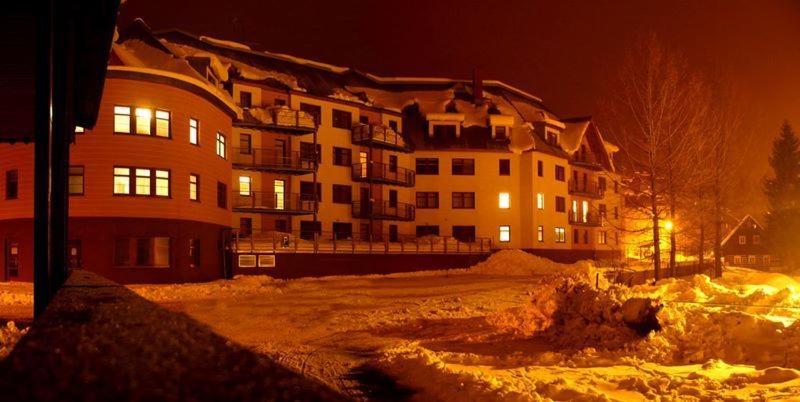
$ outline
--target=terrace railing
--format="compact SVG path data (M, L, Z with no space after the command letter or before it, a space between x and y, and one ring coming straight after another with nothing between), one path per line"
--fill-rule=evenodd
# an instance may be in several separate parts
M378 162L365 162L352 164L352 180L361 182L370 181L380 183L411 187L415 185L415 171L408 169Z
M379 124L365 124L362 123L352 126L352 142L355 144L369 144L403 150L407 149L407 145L402 135L398 133L390 127Z
M314 213L315 203L313 198L303 194L291 193L281 193L257 191L251 191L247 192L239 191L235 191L232 197L232 207L235 212L268 213L273 214L290 214L295 215L310 214Z
M352 201L352 217L360 219L397 220L402 221L410 221L415 219L415 205L400 202L382 201L371 202L364 200Z
M574 180L570 180L568 186L569 194L574 195L581 196L598 199L603 198L605 192L603 188L599 186L597 182L592 181L580 182L580 183Z
M232 157L233 168L288 173L304 174L313 172L315 166L313 158L303 155L299 151L286 152L280 149L269 148L257 149L235 148Z
M572 211L569 211L569 224L577 226L583 226L598 227L603 226L603 217L599 214L595 212L589 212L584 215L580 213L576 214Z

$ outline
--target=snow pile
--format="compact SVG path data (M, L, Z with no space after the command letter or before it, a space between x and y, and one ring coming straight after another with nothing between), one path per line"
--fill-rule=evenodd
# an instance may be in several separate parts
M32 283L14 282L7 282L5 283L0 283L0 306L27 306L33 304Z
M11 351L22 336L26 334L28 330L27 328L22 329L18 329L14 321L7 322L5 327L0 327L0 359L4 359Z
M220 280L204 283L195 283L160 285L128 285L129 288L141 296L152 301L161 302L171 302L191 299L214 298L226 298L275 294L281 292L279 285L282 281L274 279L268 276L237 276L232 280Z
M607 285L604 275L590 261L583 261L573 264L563 264L519 250L518 249L499 251L493 254L485 261L475 265L469 270L471 272L489 275L521 276L574 275L592 282L599 280L602 288Z

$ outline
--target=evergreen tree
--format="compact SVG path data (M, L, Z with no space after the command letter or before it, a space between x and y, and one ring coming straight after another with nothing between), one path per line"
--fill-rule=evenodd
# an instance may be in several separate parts
M767 236L773 251L779 255L788 267L795 268L800 260L800 141L786 120L781 129L780 136L774 141L770 158L770 162L773 172L773 176L765 180L764 191L769 201L769 210L767 216Z

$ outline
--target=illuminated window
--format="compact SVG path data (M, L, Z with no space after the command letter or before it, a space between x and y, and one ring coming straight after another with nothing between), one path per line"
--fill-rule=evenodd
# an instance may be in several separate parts
M502 209L506 209L510 208L510 194L505 192L499 194L499 208Z
M155 170L155 195L163 197L170 197L170 172L166 170Z
M189 118L189 140L190 144L197 145L199 144L199 121L195 119Z
M130 168L120 168L114 167L114 194L131 194Z
M747 236L743 235L739 235L738 240L740 245L745 245L746 243Z
M573 200L572 203L572 216L575 221L579 220L578 219L578 202L577 200Z
M136 108L135 113L135 133L142 135L150 135L151 131L152 111L146 108Z
M114 265L120 267L158 267L162 268L170 266L171 246L171 239L168 237L151 237L149 238L116 238L114 244Z
M582 220L583 222L587 222L589 207L588 201L582 201Z
M285 209L285 180L274 180L273 187L274 194L275 200L275 209L280 210Z
M561 227L556 227L555 230L555 241L558 243L565 243L566 241L565 228Z
M150 169L135 169L135 195L151 195L151 173Z
M216 135L216 154L224 159L226 158L226 138L223 134L218 132Z
M735 257L734 255L734 264L738 265L741 264L742 260L741 256L736 255Z
M84 128L80 126L76 126L74 132L77 134L84 133L85 131L85 129Z
M160 110L156 110L155 114L156 118L156 129L155 136L170 138L170 113L166 111Z
M189 174L189 199L193 201L199 201L199 176L195 174Z
M598 243L602 245L608 244L607 243L607 234L605 231L602 231L598 232Z
M114 132L119 133L131 133L131 108L126 106L114 106Z
M502 242L509 242L510 240L510 226L508 225L501 225L499 228L499 241Z
M70 166L69 169L68 186L68 190L70 195L84 195L84 166Z
M537 228L537 238L538 242L543 242L544 240L544 229L542 225L539 225Z
M247 176L240 176L239 179L239 195L244 196L250 196L251 194L251 178Z
M542 210L544 209L544 194L542 193L537 193L537 209Z

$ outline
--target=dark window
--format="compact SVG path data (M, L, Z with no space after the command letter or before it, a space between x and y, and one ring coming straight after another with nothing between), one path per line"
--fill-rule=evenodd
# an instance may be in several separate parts
M369 124L369 117L365 115L361 115L359 118L359 122L362 124Z
M507 137L506 127L504 126L496 126L495 129L495 139L500 140L505 140Z
M598 207L600 217L605 218L607 213L606 206L605 204L599 204L599 209Z
M333 232L336 239L348 239L352 237L352 223L348 222L333 222Z
M605 192L605 191L607 187L606 179L604 177L600 177L598 180L598 186L601 192Z
M251 108L252 104L252 94L249 92L245 91L241 91L240 94L240 106L245 109Z
M305 112L313 116L316 124L319 125L321 124L321 108L320 106L303 103L300 103L300 110Z
M241 217L239 220L239 230L240 234L247 236L251 235L252 233L252 218L246 217Z
M316 144L316 149L313 143L305 142L300 142L300 158L308 160L314 160L314 156L316 153L317 164L322 162L321 156L322 156L321 148L321 144Z
M314 200L314 182L301 181L300 186L300 196L302 200ZM316 185L316 191L317 201L322 201L322 194L321 183L317 182Z
M537 173L539 177L543 177L544 173L543 161L539 160L538 162L537 160Z
M457 130L455 125L446 124L448 125L435 125L433 131L435 137L442 139L455 139Z
M398 130L398 125L396 120L390 120L389 122L389 126L393 131L397 132Z
M10 170L6 172L6 185L5 198L9 200L18 198L18 187L19 177L18 170Z
M392 209L397 207L398 199L398 194L397 190L389 190L389 205Z
M555 167L555 179L559 181L565 181L565 169L563 166L557 165Z
M12 240L8 240L10 241L6 241L5 248L5 266L7 275L15 277L19 275L20 261L20 255L19 242Z
M333 184L332 188L333 200L334 203L346 204L350 204L352 201L352 187L349 185L345 185Z
M352 163L352 153L351 149L347 148L340 148L333 146L333 164L339 166L350 166Z
M281 98L276 98L273 103L274 103L275 106L285 106L286 104L286 100Z
M171 256L171 239L168 237L148 237L146 238L119 238L115 239L115 255L114 257L115 265L121 267L169 267Z
M579 234L579 230L575 229L573 231L573 243L578 245L580 236Z
M200 239L189 239L189 256L191 261L190 266L192 268L198 268L200 265Z
M511 174L510 161L509 159L500 159L499 162L499 175L503 176L507 176Z
M475 242L475 226L453 226L452 231L453 237L462 242Z
M454 158L452 161L452 175L474 175L475 173L474 159Z
M389 155L388 162L389 160L388 168L389 172L397 172L398 163L398 159L396 155Z
M475 209L475 192L452 192L452 209Z
M130 239L126 238L116 238L115 241L115 255L114 259L115 263L115 266L131 266L130 249Z
M240 151L239 149L240 154L251 154L252 148L252 139L251 135L247 134L240 134Z
M417 225L416 228L416 237L435 236L439 236L439 225Z
M584 244L588 244L589 242L589 233L588 231L584 231Z
M217 203L219 208L227 209L227 185L221 182L217 182Z
M322 225L320 221L300 221L300 238L307 240L311 240L314 238L314 234L320 235L321 231Z
M439 160L436 158L416 158L416 175L439 175Z
M84 166L70 166L69 169L68 186L68 190L70 195L84 195Z
M565 198L560 196L556 196L555 202L556 206L555 205L556 212L566 212L566 202Z
M416 192L416 208L427 208L434 209L439 207L439 192Z
M352 116L351 112L334 109L332 111L332 123L333 127L345 129L350 129L352 125Z

